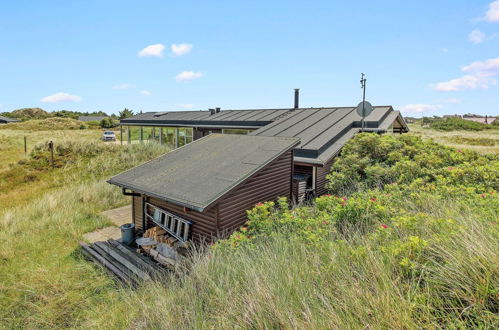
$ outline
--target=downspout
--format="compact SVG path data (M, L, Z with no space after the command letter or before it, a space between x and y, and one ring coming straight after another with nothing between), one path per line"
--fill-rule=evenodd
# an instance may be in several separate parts
M132 196L137 197L141 196L141 194L133 192L134 191L130 192L128 192L127 193L126 188L122 188L122 191L123 195L128 196Z
M291 151L291 170L290 187L290 203L294 203L293 202L294 200L293 190L293 186L294 170L294 149L292 150ZM289 204L291 205L293 204Z
M146 198L148 198L144 195L143 197L142 195L142 232L145 233L146 221L146 213L145 209L146 205Z
M218 239L220 238L219 217L219 204L217 204L216 207L216 219L215 223L216 227L216 238Z
M123 195L132 197L132 210L134 206L133 196L134 197L141 197L142 195L138 193L133 192L128 192L127 193L126 188L122 188L122 191ZM144 232L145 230L145 213L144 208L145 210L145 205L144 198L142 198L142 227ZM135 214L136 213L132 212L132 217L134 220L135 223Z
M312 169L312 188L315 195L316 191L316 181L317 177L316 170L317 170L316 166L313 166Z

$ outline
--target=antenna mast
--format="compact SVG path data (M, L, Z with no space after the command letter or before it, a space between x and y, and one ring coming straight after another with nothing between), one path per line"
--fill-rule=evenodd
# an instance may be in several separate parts
M360 84L361 82L361 87L363 90L363 97L362 110L361 129L362 133L364 130L364 119L366 115L365 110L365 101L366 85L366 81L365 74L363 73L361 73L361 77Z

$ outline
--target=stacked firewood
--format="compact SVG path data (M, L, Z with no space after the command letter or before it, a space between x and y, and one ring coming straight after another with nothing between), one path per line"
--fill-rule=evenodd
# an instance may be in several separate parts
M184 243L169 235L165 230L158 226L145 230L143 237L152 239L157 242L157 244L146 246L141 246L138 251L150 255L155 261L168 268L174 269L178 262L187 251L188 243ZM161 243L167 244L162 246Z
M175 238L169 235L165 230L158 226L157 226L150 228L145 231L143 237L155 239L154 240L159 243L164 243L174 248L182 247L186 248L187 244L179 241Z

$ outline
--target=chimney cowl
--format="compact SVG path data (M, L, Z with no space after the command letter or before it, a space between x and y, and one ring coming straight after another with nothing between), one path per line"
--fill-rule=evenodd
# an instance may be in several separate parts
M215 113L215 109L210 108L209 111L210 111L210 115L214 115Z
M218 113L222 110L221 109L220 107L216 107L215 110L216 113Z
M294 108L292 109L298 109L299 107L299 90L300 89L296 88L294 90Z

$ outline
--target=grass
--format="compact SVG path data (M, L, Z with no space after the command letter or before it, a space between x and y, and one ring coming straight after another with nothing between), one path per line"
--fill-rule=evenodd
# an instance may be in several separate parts
M164 283L147 284L135 290L118 287L107 274L84 259L78 249L78 242L84 233L109 225L99 212L130 202L119 190L103 181L111 175L163 153L166 149L156 144L108 145L98 142L99 132L73 131L32 132L31 138L40 147L31 147L29 158L22 155L22 131L0 130L1 147L15 151L17 155L5 157L0 175L0 185L9 180L0 192L10 191L17 202L0 207L0 241L5 242L0 250L0 328L136 328L145 329L168 328L328 328L493 328L498 324L499 246L497 195L462 197L461 192L447 193L414 190L407 194L398 191L377 192L378 204L385 216L369 213L372 224L366 233L351 227L340 231L326 223L326 243L312 244L300 237L288 237L286 231L277 231L260 237L257 244L242 245L238 248L222 244L213 249L194 251L192 260L177 275L165 278ZM289 216L317 215L318 224L330 221L318 204L295 209ZM58 166L51 170L43 143L47 138L57 141ZM422 257L429 261L408 269L401 265L401 252L416 263ZM414 235L429 243L422 251L408 244ZM371 206L368 196L360 194L349 199L352 211L361 200ZM28 182L15 181L25 177L16 173L36 172L36 180ZM303 226L313 243L318 234ZM419 132L435 139L433 131L423 130ZM381 221L390 225L388 230L378 229Z
M102 142L100 138L102 133L98 130L63 130L41 131L5 130L0 130L0 140L1 144L0 151L0 188L2 192L0 196L0 214L6 209L15 205L23 205L51 190L73 182L81 182L78 178L74 179L74 173L79 173L86 177L91 173L95 173L95 168L89 168L85 161L89 157L74 157L76 153L80 153L86 148L95 148L94 152L101 154L97 163L107 167L112 160L110 156L120 149L120 146ZM56 151L55 156L57 169L51 169L48 162L49 156L46 141L53 141ZM69 145L75 151L70 159L60 154L57 150L62 145ZM34 151L40 159L39 164L35 164L31 158ZM24 136L27 136L27 156L24 152ZM108 173L115 173L110 165ZM100 171L96 176L104 174ZM27 163L30 158L31 162Z
M70 130L83 129L87 127L81 122L75 119L67 118L52 117L52 118L30 120L22 122L6 124L0 126L0 129L27 130L66 130Z
M459 149L467 149L479 152L480 153L499 153L499 130L472 131L467 131L463 130L459 131L440 131L428 128L423 128L417 124L409 124L410 132L408 134L422 137L425 139L431 139L439 143Z

